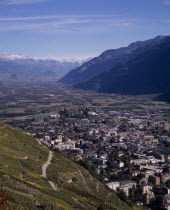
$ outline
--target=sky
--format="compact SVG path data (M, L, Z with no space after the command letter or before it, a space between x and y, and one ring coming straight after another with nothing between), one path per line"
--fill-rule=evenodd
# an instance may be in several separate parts
M106 50L126 46L132 42L136 41L149 39L159 35L170 35L170 0L0 0L0 52L4 52L14 54L31 56L44 58L49 57L92 57L97 56Z

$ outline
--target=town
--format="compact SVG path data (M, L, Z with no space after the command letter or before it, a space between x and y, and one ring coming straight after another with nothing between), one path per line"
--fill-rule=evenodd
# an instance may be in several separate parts
M60 87L55 84L51 85L48 89L46 85L40 85L35 87L31 86L24 87L23 93L27 89L27 95L21 94L21 88L14 85L11 92L7 87L3 87L0 94L2 103L0 114L2 120L23 131L27 134L37 139L39 143L65 155L84 167L92 174L111 189L116 191L121 199L128 203L133 202L137 205L152 209L156 206L159 209L170 209L170 128L169 105L165 103L156 103L146 96L142 96L138 98L125 96L118 96L88 92L88 93L66 87ZM22 96L17 99L17 94ZM8 96L8 101L5 100Z

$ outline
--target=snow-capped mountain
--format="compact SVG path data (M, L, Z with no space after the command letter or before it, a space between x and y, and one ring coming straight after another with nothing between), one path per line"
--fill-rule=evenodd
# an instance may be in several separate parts
M45 81L56 81L62 77L66 74L71 70L78 67L84 63L85 62L89 60L89 58L57 58L58 57L44 58L32 57L23 55L19 55L4 53L0 53L0 80L3 81L24 81L28 82Z

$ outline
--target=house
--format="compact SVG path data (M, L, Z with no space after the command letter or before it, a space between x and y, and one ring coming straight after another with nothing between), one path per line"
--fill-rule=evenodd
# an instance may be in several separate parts
M141 169L146 172L146 171L149 172L150 171L152 173L161 173L163 169L164 168L160 167L151 165L149 166L140 166Z
M59 149L60 151L69 150L74 150L75 148L75 142L70 140L71 141L64 142L63 144L63 142L56 145L55 144L55 149Z
M170 123L165 123L164 126L164 130L168 131L169 133L170 129Z
M145 165L149 163L151 161L144 159L134 159L136 160L132 160L129 162L135 165L145 164L143 165Z
M117 161L112 161L109 165L110 167L116 169L120 169L124 167L124 162L123 162L119 160Z
M126 186L123 186L119 187L119 190L124 192L128 197L129 195L129 188Z
M156 176L149 176L149 181L153 183L155 185L160 185L160 177Z
M95 112L91 111L87 113L89 114L88 115L94 116L98 116L99 115Z
M116 191L120 186L120 182L112 182L105 184L111 189L115 190Z
M44 141L47 141L45 142L50 141L50 136L45 136L44 139Z
M118 151L118 156L120 157L124 155L124 152L122 151Z
M119 188L119 190L123 190L121 191L125 192L126 195L129 196L129 190L133 188L136 188L136 182L130 181L124 181L122 182L121 183L121 184Z
M168 181L170 178L170 173L164 173L161 175L161 179L162 183L164 183L165 185L166 181Z
M153 187L151 185L143 184L142 186L141 184L141 189L143 194L148 193L146 192L152 191Z
M76 123L77 119L75 118L67 118L64 120L68 123Z
M144 202L146 205L150 204L151 200L155 198L155 196L153 192L149 191L150 192L146 192L144 195Z
M170 195L165 195L163 198L163 203L162 207L168 210L170 210Z
M117 161L117 164L118 168L123 168L124 166L124 162L120 161Z
M92 160L93 164L98 165L102 165L106 164L107 160L101 159L103 158L98 158L94 157Z

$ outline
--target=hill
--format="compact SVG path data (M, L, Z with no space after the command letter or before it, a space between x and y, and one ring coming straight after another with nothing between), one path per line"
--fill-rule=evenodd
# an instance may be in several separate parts
M67 74L61 79L57 82L70 85L74 85L88 80L103 72L107 71L116 66L118 63L125 62L133 55L139 53L142 48L144 47L148 47L155 44L161 40L165 38L165 36L158 36L156 38L144 41L141 41L135 42L131 44L127 47L123 47L118 49L114 49L106 51L99 56L85 63L79 67L75 69L74 69Z
M96 179L85 169L79 165L56 152L50 151L46 148L38 144L36 140L9 126L0 122L0 142L1 146L0 155L0 208L3 209L9 208L10 209L37 209L36 205L45 204L48 209L60 209L71 210L75 209L94 210L101 204L105 205L106 209L111 210L133 209L119 199L115 193L107 188Z
M110 70L99 75L86 82L78 84L74 87L78 88L94 90L101 92L113 93L124 94L152 94L166 92L170 87L169 79L170 75L170 37L166 37L155 45L148 47L144 47L141 52L132 57L128 62L118 64L118 65Z

